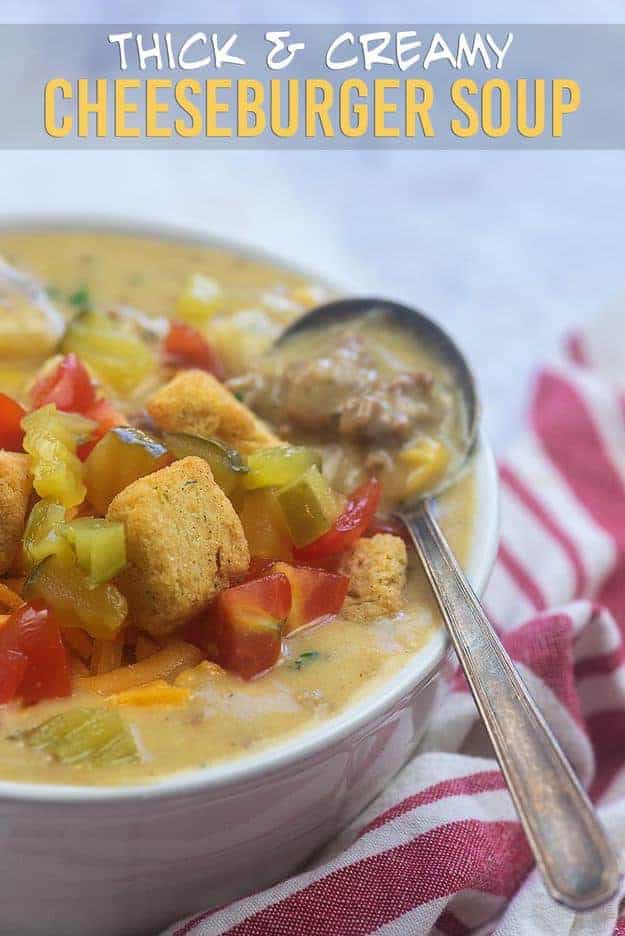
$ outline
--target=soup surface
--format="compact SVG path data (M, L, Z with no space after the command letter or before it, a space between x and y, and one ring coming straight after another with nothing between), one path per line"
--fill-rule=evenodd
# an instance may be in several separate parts
M359 332L337 326L336 333L270 356L269 347L287 323L329 297L324 287L290 271L225 250L190 243L96 231L44 230L1 234L0 301L0 391L24 407L35 493L29 496L16 552L0 569L0 692L2 688L3 633L9 662L29 654L22 644L9 647L6 636L24 607L52 607L72 674L70 696L40 697L33 681L0 707L0 778L31 782L100 785L147 782L179 770L208 766L248 754L325 722L398 671L426 644L440 623L425 577L382 512L345 546L337 547L336 525L344 517L372 498L371 475L382 481L381 512L405 493L433 487L453 464L465 430L448 377L423 349L408 348L397 333L372 320ZM473 479L470 470L439 498L441 522L460 560L467 560L472 531ZM73 432L76 463L66 458L64 468L85 495L32 466L42 455L40 436L58 425L54 445ZM67 403L45 410L68 390L57 369L71 355L83 362L96 389L97 407ZM330 576L324 581L341 592L338 614L328 604L304 616L309 595L301 569ZM262 615L255 604L241 635L241 606L227 601L243 580L264 583ZM201 399L214 377L227 382L223 393L239 407L221 425ZM139 451L151 464L115 485L120 462ZM215 529L220 533L215 571L195 567L195 549L210 551ZM88 575L92 577L84 606L58 585ZM267 421L235 433L245 404ZM275 659L267 657L272 620L280 618ZM57 419L62 407L91 421L84 426ZM324 396L299 390L319 386L329 372L334 382ZM299 587L301 620L313 626L291 627ZM289 611L277 608L285 581L289 590ZM119 532L125 533L126 565L119 561ZM364 410L354 402L364 389L370 395ZM216 594L207 595L204 579L213 576ZM294 445L285 459L280 440ZM248 590L246 612L258 598ZM270 607L268 579L275 583ZM0 563L3 518L0 509Z

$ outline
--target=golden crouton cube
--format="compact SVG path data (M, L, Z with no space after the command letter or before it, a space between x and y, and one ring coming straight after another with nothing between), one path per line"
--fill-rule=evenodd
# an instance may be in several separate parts
M4 574L10 569L19 549L24 530L27 510L32 488L32 480L29 470L30 460L28 455L0 450L0 575Z
M127 565L116 581L128 601L131 621L155 636L170 633L191 617L203 610L217 592L229 585L231 579L247 571L250 559L248 547L240 521L228 499L216 483L207 462L197 457L187 457L130 484L113 499L107 513L107 519L124 522L126 531Z
M369 619L395 613L401 609L404 602L406 587L407 554L405 545L402 539L390 534L378 534L372 537L360 539L351 551L344 556L341 562L340 572L350 577L347 602L344 610L351 617L359 616Z
M147 406L150 415L161 429L165 431L197 435L205 438L216 437L228 445L244 453L248 453L263 447L276 446L282 444L276 435L220 382L210 374L197 370L187 370L180 373L151 397Z

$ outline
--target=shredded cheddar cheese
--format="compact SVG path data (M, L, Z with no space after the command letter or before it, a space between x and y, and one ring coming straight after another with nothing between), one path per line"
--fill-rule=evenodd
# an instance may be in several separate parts
M173 706L184 705L190 697L190 690L177 686L172 686L164 680L156 680L144 686L125 690L106 699L110 704L128 706Z

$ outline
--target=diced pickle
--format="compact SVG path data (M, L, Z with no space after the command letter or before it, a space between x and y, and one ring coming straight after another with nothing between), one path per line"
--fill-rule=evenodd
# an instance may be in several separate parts
M77 708L54 716L35 728L21 732L14 736L30 747L44 751L64 764L108 767L139 762L139 753L131 731L118 711L102 708Z
M136 480L167 465L170 459L167 449L164 444L138 429L126 427L114 427L95 446L85 462L85 478L88 499L98 512L104 514L115 495Z
M85 498L85 486L83 482L83 466L76 454L77 445L88 439L96 424L92 421L77 414L58 412L54 404L49 404L30 413L22 419L22 424L25 434L23 447L32 457L32 467L34 487L39 496L57 501L66 507L78 506Z
M29 430L36 435L41 429L49 429L60 442L70 448L74 447L88 440L96 426L96 422L78 413L59 411L54 404L48 404L32 411L22 420L24 429Z
M84 362L88 364L102 381L123 396L129 395L147 378L153 373L156 367L156 356L147 343L138 335L128 329L124 329L123 324L109 316L96 313L88 313L77 317L70 325L64 338L62 348L64 352L75 352Z
M190 456L196 456L205 460L209 465L217 483L227 495L231 494L240 484L248 469L244 459L239 452L228 447L218 440L214 439L207 439L186 434L164 433L163 437L169 451L178 459Z
M243 481L245 489L252 490L257 488L282 487L294 481L310 467L314 465L321 470L321 455L309 447L285 445L259 449L248 456L248 463L249 471Z
M296 546L301 547L311 543L329 530L340 511L340 502L317 467L313 465L294 481L277 491L276 496L292 539Z
M63 533L74 548L79 567L88 574L90 585L99 585L110 580L126 566L126 542L124 525L121 523L100 519L86 517L77 519L65 525Z
M252 557L260 557L274 559L290 559L292 555L292 543L283 513L277 500L275 492L268 488L245 492L239 515Z
M222 291L216 280L195 272L187 281L176 302L176 316L183 321L197 325L203 325L214 315L223 299Z
M126 599L113 584L104 584L92 587L86 573L73 561L69 562L57 556L51 556L33 569L23 588L23 594L26 599L41 598L53 612L61 627L80 627L97 639L112 639L124 624L128 611Z
M403 449L399 454L400 461L409 466L409 470L405 480L405 495L420 495L435 488L445 474L450 460L450 453L446 446L434 439L425 436L416 443L408 448Z
M35 504L32 509L27 522L23 540L24 553L27 567L31 568L51 555L61 555L70 556L71 548L63 534L63 527L65 520L65 508L59 504L44 498Z

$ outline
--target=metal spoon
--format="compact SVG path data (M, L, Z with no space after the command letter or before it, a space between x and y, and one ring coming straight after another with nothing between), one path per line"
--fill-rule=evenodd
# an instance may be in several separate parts
M587 910L605 903L617 890L620 875L616 856L580 783L497 636L436 521L433 500L429 497L401 504L396 514L405 524L412 537L505 778L546 887L553 898L575 910ZM479 407L475 383L465 358L445 332L419 311L385 300L356 298L331 302L308 313L284 331L276 343L278 347L307 331L373 316L405 329L409 337L443 361L459 386L466 416L466 462L475 444L479 419ZM445 486L453 482L456 472L445 481Z

